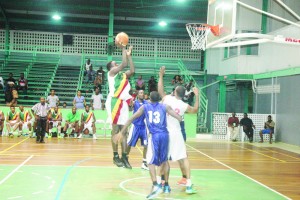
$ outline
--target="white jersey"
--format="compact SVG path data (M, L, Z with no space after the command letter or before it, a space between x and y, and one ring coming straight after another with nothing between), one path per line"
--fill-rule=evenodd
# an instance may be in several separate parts
M176 98L175 96L174 96L169 95L165 96L163 103L170 106L176 113L183 117L183 116L186 111L188 107L188 104L183 102L183 101ZM167 115L167 127L171 129L181 130L180 124L178 120L175 118L169 115Z
M173 161L177 161L186 158L187 156L185 143L183 138L182 133L181 127L179 121L175 118L169 115L167 115L167 128L169 132L169 147L168 158ZM188 104L187 104L173 96L169 95L166 95L164 99L163 103L170 106L176 113L183 117L184 114L188 107Z
M87 62L85 67L87 72L89 70L91 65L93 65L91 63L89 64L87 64Z

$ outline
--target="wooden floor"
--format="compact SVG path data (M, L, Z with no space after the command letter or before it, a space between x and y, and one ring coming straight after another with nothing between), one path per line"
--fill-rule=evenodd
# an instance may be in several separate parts
M187 148L192 169L197 170L230 170L263 187L273 192L278 193L284 199L300 199L300 155L283 149L277 148L276 144L268 145L261 147L247 143L215 142L207 142L187 141ZM0 167L8 166L6 173L0 171L0 189L13 175L15 167L37 166L70 167L64 169L64 172L71 167L106 167L118 170L112 163L112 151L110 145L110 140L103 138L96 141L91 139L60 139L54 138L47 140L45 144L36 144L34 139L26 138L14 138L0 137ZM141 146L132 149L129 159L132 166L138 168L141 166L142 150ZM177 163L171 163L172 170L178 168ZM260 199L255 197L253 195L253 199ZM59 199L70 199L68 197ZM144 176L149 176L147 172ZM251 190L251 188L246 188L246 190ZM205 200L211 198L201 198ZM234 191L228 191L229 194ZM251 192L255 195L255 191ZM59 195L57 191L56 197ZM205 182L201 184L205 185Z

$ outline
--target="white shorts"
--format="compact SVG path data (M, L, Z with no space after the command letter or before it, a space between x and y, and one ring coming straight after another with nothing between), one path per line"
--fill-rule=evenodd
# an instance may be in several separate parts
M108 96L105 104L107 111L108 114L108 118L110 118L112 124L123 125L128 121L129 117L129 108L127 102L124 100L122 101L120 105L116 106L116 104L113 106L115 106L113 109L115 110L112 110L112 102L111 104L112 98L113 97ZM112 112L115 112L116 114L117 115L113 116Z
M34 124L30 121L26 122L23 122L25 123L19 122L23 124L22 127L22 129L30 129L28 127L28 123L31 123L31 126Z
M17 120L12 120L8 122L5 124L11 127L14 127L18 126L20 122L17 122Z
M83 130L84 132L87 128L89 131L90 132L94 131L93 130L92 123L84 123L84 127Z
M51 123L53 123L53 127L57 127L59 122L61 121L50 121L49 123L53 122Z
M173 161L177 161L182 159L187 158L186 147L183 136L181 132L181 130L171 129L173 128L168 128L169 134L169 151L168 156L169 160Z

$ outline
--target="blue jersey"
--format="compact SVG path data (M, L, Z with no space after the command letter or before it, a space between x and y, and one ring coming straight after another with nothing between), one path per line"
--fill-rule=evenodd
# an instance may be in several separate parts
M168 134L166 116L166 105L159 103L147 103L149 104L144 104L144 112L147 124L148 129L151 134Z
M141 116L135 119L132 123L137 126L145 126L145 121L144 123L145 116L143 113ZM141 103L139 100L137 100L134 102L133 109L134 107L133 112L134 113L143 105L147 103L148 102L144 100L143 99Z

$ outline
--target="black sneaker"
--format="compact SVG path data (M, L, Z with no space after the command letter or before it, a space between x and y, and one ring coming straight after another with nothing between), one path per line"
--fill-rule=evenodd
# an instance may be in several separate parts
M119 157L113 157L113 163L119 167L123 167L124 165L122 161Z
M124 167L130 169L132 169L132 167L128 161L128 158L126 157L124 158L123 156L122 159L121 159L124 164Z

